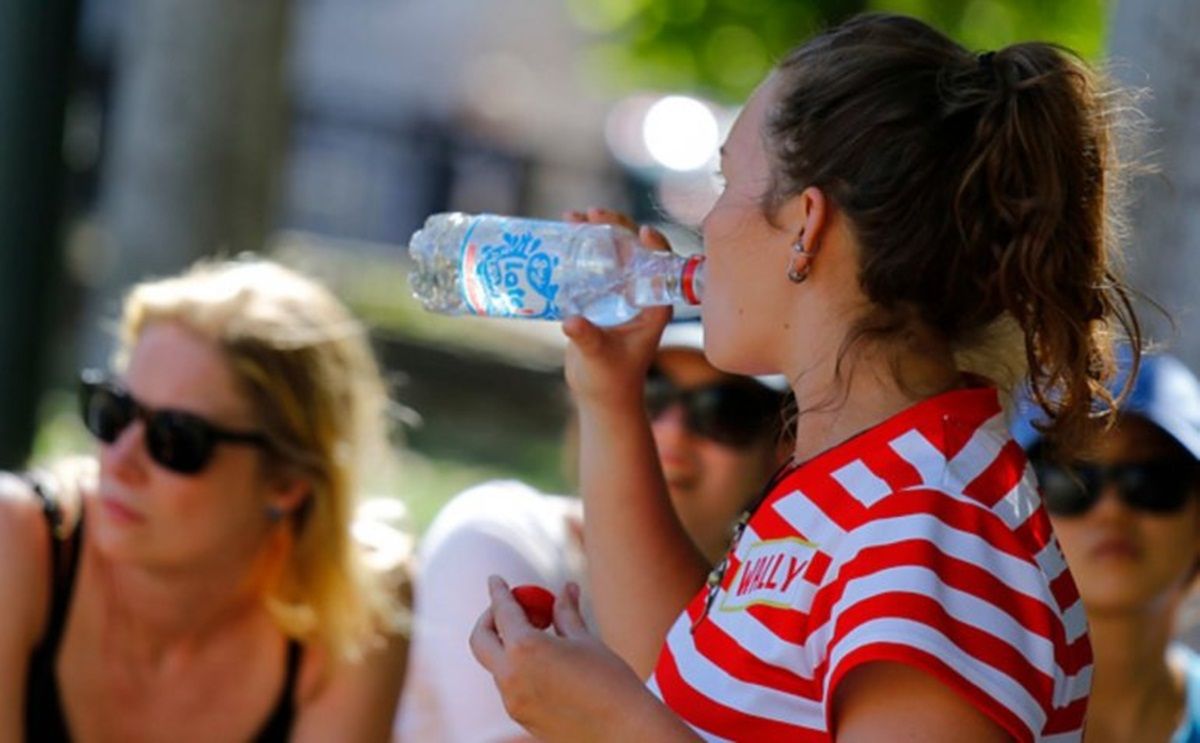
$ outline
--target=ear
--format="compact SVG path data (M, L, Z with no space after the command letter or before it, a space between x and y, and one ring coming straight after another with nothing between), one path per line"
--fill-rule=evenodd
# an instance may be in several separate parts
M810 186L786 201L778 213L781 226L797 239L802 239L806 252L813 253L818 250L829 223L829 203L825 194L819 187Z
M269 481L268 490L266 496L266 506L282 514L289 515L294 513L301 508L311 495L312 489L311 481L294 473L280 473Z

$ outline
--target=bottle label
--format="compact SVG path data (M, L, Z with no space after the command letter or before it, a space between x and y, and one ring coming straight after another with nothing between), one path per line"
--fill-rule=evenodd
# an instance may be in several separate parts
M556 303L559 286L554 280L560 257L543 249L543 241L526 221L513 220L501 225L498 236L475 235L482 219L477 216L462 240L462 278L465 303L473 314L497 317L517 317L535 319L559 319L562 315Z

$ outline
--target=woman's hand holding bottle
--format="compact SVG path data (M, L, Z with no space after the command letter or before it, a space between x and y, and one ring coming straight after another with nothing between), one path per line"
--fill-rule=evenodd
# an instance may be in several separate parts
M567 318L563 324L564 332L572 342L566 351L565 366L566 378L582 411L598 407L625 411L630 405L640 405L644 378L654 358L661 335L671 316L670 307L648 307L632 320L616 327L600 328L582 317ZM610 210L591 208L585 212L574 211L564 214L565 221L619 225L637 233L643 244L655 250L670 251L669 243L660 231L644 226L640 228L627 216Z

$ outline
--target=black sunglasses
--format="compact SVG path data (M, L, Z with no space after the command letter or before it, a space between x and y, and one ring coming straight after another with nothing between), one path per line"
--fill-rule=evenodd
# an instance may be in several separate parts
M104 373L97 370L86 370L81 373L80 388L80 408L84 423L89 432L106 444L114 443L123 431L136 419L142 420L145 427L145 445L152 459L164 468L179 474L197 474L210 462L217 442L227 442L266 447L267 439L261 433L232 431L219 427L192 413L166 409L152 410L140 403Z
M686 426L695 434L729 446L743 447L778 431L781 424L783 395L751 380L729 380L694 388L682 389L660 372L652 369L646 380L644 397L648 415L652 422L677 403L683 406Z
M1066 466L1044 461L1034 461L1034 466L1047 510L1054 515L1075 516L1084 514L1096 504L1105 486L1112 485L1125 505L1139 511L1161 514L1178 512L1192 495L1195 479L1195 462L1176 458L1168 458L1145 462L1104 466L1085 464Z

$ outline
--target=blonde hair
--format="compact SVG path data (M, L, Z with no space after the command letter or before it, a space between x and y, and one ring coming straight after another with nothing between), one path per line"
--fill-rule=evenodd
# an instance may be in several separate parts
M123 310L119 367L148 325L161 322L178 323L212 341L223 352L268 441L268 467L302 477L312 485L307 501L286 523L281 539L291 543L286 561L267 590L266 605L278 626L289 636L319 642L338 657L353 659L383 630L395 630L398 620L394 597L379 572L368 569L351 532L364 465L390 460L385 421L389 398L364 328L331 292L312 279L265 259L201 262L180 276L141 283L128 294Z

